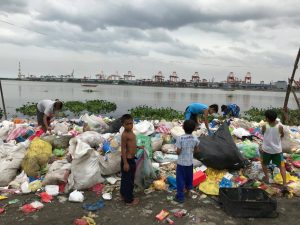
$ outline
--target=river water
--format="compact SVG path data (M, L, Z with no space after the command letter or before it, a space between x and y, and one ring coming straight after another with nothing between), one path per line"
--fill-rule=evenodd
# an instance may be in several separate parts
M147 105L157 107L171 107L177 110L184 111L187 105L192 102L199 102L209 105L215 103L220 105L224 104L235 103L239 105L242 111L247 110L253 106L261 108L274 107L282 107L284 102L285 92L253 91L241 91L243 90L228 91L217 89L176 88L158 87L130 86L116 85L106 85L100 84L96 87L83 87L78 83L41 82L19 81L2 81L3 92L7 111L9 117L15 115L15 109L25 103L30 102L37 102L42 99L59 99L63 101L78 100L85 101L83 100L101 99L111 101L117 103L117 110L110 115L118 116L128 112L127 110L138 105ZM296 108L296 103L291 94L289 105L290 108ZM83 92L87 89L91 89L95 92Z

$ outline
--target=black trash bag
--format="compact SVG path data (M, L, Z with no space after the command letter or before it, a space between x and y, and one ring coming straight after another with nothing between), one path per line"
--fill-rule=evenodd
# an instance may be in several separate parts
M120 129L122 125L121 122L121 118L117 118L119 119L115 119L113 122L109 124L109 128L104 131L103 133L115 133L119 132Z
M238 169L242 168L246 165L248 161L242 156L233 140L229 131L227 123L223 123L212 137L207 137L209 136L199 138L200 142L200 152L194 154L194 158L198 159L204 164L209 167L220 170L225 169Z

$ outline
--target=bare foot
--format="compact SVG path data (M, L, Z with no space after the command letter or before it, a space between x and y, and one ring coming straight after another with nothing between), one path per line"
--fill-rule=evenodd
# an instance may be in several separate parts
M139 203L139 199L138 198L134 198L132 202L130 203L126 203L126 205L131 206L137 205Z

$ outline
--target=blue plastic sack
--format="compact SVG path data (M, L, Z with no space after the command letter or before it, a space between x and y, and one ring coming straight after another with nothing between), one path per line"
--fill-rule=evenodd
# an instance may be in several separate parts
M167 179L167 181L169 185L169 189L174 190L177 188L176 179L176 178L172 176L168 176Z
M219 184L219 187L222 188L231 188L232 187L232 183L231 180L225 179L227 178L222 178L222 179Z

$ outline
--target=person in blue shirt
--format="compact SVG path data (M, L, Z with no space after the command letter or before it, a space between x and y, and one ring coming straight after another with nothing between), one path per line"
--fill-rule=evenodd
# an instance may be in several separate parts
M239 116L240 111L240 107L238 105L234 104L229 104L227 105L222 105L221 108L222 113L223 111L223 116L235 117L238 118Z
M186 108L185 113L185 120L192 120L197 124L201 123L198 120L198 115L203 115L204 117L204 122L209 134L211 133L209 129L208 122L208 114L213 114L218 112L218 108L219 108L217 104L210 105L209 108L207 105L199 103L192 103Z

